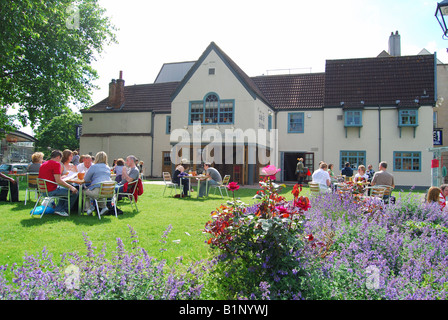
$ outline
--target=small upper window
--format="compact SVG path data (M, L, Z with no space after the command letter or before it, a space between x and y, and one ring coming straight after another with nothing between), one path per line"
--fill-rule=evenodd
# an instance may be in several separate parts
M215 68L209 68L209 75L214 75L215 73Z
M304 113L302 112L297 112L295 113L289 113L288 116L288 133L304 133Z
M418 111L416 110L400 110L399 113L399 126L418 126Z
M345 126L348 127L361 127L362 125L362 111L360 110L353 110L349 111L345 111Z

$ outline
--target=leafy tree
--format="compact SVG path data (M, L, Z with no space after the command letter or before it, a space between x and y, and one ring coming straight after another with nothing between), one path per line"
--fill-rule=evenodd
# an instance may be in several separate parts
M47 155L54 149L58 149L62 151L66 149L74 150L79 148L79 141L76 137L76 126L82 124L82 116L78 113L76 113L69 111L61 115L55 117L45 126L41 126L39 130L36 133L35 137L38 141L36 144L36 150L40 151Z
M80 1L62 0L22 0L18 1L0 0L0 115L2 119L0 129L8 129L7 124L12 121L3 121L9 108L16 109L16 117L24 127L29 124L34 128L73 106L84 108L92 103L90 96L95 87L92 82L98 78L97 72L91 67L91 63L99 57L105 45L116 42L115 35L116 28L112 25L110 19L104 16L106 10L100 7L97 0L84 0Z

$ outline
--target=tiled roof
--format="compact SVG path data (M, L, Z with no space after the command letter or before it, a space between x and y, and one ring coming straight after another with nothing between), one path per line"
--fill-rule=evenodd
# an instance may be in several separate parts
M253 77L252 79L273 107L278 110L292 109L321 108L323 107L324 97L325 77L325 73L312 73L308 74L277 75L267 76L263 76Z
M219 54L235 75L252 95L277 110L304 109L312 109L326 107L340 107L344 101L344 108L360 108L364 106L390 105L394 107L399 99L398 107L415 107L422 104L433 105L435 101L435 72L434 55L427 55L334 60L327 60L325 73L298 74L249 77L218 47L212 42L181 82L171 82L126 86L124 91L125 101L123 108L107 109L108 103L108 97L84 112L150 111L161 112L170 112L172 100L182 88L200 64L203 58L213 49Z
M166 82L168 83L149 84L126 86L124 91L125 99L124 107L121 110L117 109L109 110L105 108L108 106L108 97L84 112L102 112L107 111L111 112L118 111L140 111L169 112L171 111L171 101L170 97L173 92L178 86L180 82Z
M359 108L363 106L362 100L365 106L387 105L396 106L396 100L400 100L399 107L415 107L419 105L416 100L421 104L434 105L435 84L434 55L421 55L417 56L409 56L374 58L331 60L327 60L325 76L325 92L324 107L337 107L344 101L344 108Z

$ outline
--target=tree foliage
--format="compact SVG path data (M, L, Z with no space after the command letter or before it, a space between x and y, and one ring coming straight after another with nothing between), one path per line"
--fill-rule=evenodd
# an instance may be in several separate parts
M36 150L42 152L47 156L54 149L58 149L62 151L65 149L74 150L79 148L79 141L76 137L76 126L82 124L82 116L78 113L76 113L69 111L61 115L55 117L46 125L40 126L39 131L37 131L35 136L38 141L36 144Z
M0 98L1 116L5 117L7 109L16 109L16 117L23 126L30 124L33 128L75 105L81 108L91 104L90 96L94 88L93 81L98 78L97 72L91 67L91 63L97 59L106 45L116 41L114 33L116 29L105 15L105 9L100 7L97 0L84 0L75 2L70 0L22 0L18 1L0 0ZM0 128L5 128L6 122L1 121Z

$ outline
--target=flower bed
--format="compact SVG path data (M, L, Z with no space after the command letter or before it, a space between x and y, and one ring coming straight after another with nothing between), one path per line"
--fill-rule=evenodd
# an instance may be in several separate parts
M299 197L300 187L296 185L293 191L295 199L289 203L277 195L280 187L269 180L261 182L260 203L249 207L234 203L212 213L212 219L206 226L206 230L211 236L208 242L219 258L216 268L219 280L215 284L221 291L219 298L263 299L446 299L448 266L448 217L438 206L425 204L411 194L401 195L395 205L385 205L378 199L359 200L348 194L326 193L312 198L309 203L307 198Z

